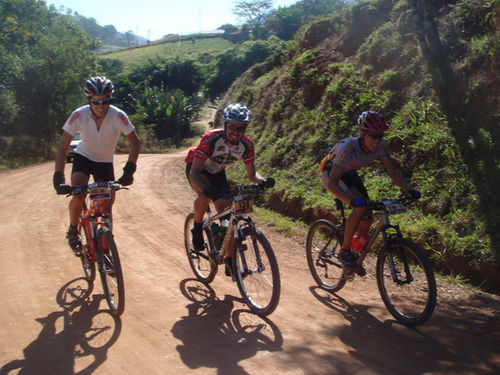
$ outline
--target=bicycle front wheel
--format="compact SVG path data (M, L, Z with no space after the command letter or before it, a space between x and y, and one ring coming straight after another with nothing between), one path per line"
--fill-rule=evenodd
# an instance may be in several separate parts
M319 287L329 291L335 292L341 289L346 283L346 279L342 265L338 259L338 255L343 239L343 233L340 227L335 225L327 220L321 219L313 223L308 232L306 243L306 255L309 268L312 276Z
M417 326L426 322L431 316L435 308L437 296L435 277L430 262L419 246L412 241L405 239L388 240L387 247L378 254L376 275L378 286L382 299L388 310L399 322L407 326Z
M82 248L80 258L82 266L85 276L86 280L92 283L95 279L96 274L95 265L95 261L93 253L91 252L92 242L92 236L89 227L85 224L80 224L80 236L82 243Z
M97 255L100 259L100 265L99 270L103 287L103 290L109 307L113 315L118 316L124 312L125 302L125 297L124 284L122 270L117 248L113 235L108 227L103 227L99 229L98 236L98 246Z
M194 249L193 244L192 231L191 231L194 225L194 213L190 213L186 218L184 228L184 236L186 252L190 265L195 275L200 282L207 284L213 281L218 269L217 264L212 255L214 247L211 234L208 228L205 228L205 242L204 249L200 251Z
M232 269L240 292L246 303L254 313L263 316L271 314L277 306L280 298L280 278L278 265L274 254L270 244L262 233L253 227L246 227L243 230L244 237L235 242L235 248L232 259Z

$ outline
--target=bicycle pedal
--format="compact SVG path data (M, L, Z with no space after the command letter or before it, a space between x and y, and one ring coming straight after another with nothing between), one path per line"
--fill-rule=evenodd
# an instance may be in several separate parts
M361 265L360 264L356 270L356 274L357 274L362 277L366 275L366 271L364 267Z

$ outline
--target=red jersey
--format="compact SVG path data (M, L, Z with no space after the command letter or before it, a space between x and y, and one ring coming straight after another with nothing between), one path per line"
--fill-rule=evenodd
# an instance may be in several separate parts
M203 135L198 146L190 150L185 160L188 163L192 163L195 158L205 161L204 169L211 174L215 174L223 170L228 165L241 158L246 165L255 159L255 150L254 143L244 134L237 145L232 145L225 142L223 129L217 129L208 132Z

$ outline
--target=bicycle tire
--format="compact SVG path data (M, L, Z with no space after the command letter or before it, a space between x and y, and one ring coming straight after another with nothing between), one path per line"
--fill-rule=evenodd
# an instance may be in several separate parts
M277 307L280 297L280 275L277 261L271 246L265 236L258 230L253 227L247 227L243 229L243 237L235 242L235 246L232 258L232 270L237 284L241 294L246 303L252 311L258 315L263 316L271 314Z
M314 222L308 231L306 243L306 256L310 272L317 285L323 289L331 292L335 292L341 289L345 284L347 280L344 269L338 259L338 255L343 239L343 232L340 226L336 225L326 219L321 219Z
M376 276L379 290L384 304L393 317L405 326L413 327L425 323L431 316L436 306L437 294L435 278L432 267L427 257L417 244L407 239L392 239L387 242L387 246L378 254ZM398 278L404 278L398 283L394 281L390 267L390 262L393 262ZM406 259L409 267L405 267L404 259Z
M186 254L190 265L197 279L204 284L210 284L214 279L218 269L217 263L213 257L214 251L213 239L209 229L204 227L205 238L206 238L204 249L200 251L195 250L193 246L192 235L191 229L192 229L194 222L194 213L190 213L186 218L184 228L184 235Z
M87 233L91 230L84 225L80 225L80 236L82 243L82 247L80 257L81 262L82 266L85 276L86 280L91 283L95 280L96 274L95 263L95 259L93 259L93 256L90 251L92 237L91 233Z
M99 229L98 236L98 243L97 256L100 257L100 264L99 268L103 289L107 302L112 314L119 317L124 311L125 305L125 293L123 275L117 247L112 233L108 227L103 226ZM104 246L106 244L106 240L109 248L109 252L106 252Z

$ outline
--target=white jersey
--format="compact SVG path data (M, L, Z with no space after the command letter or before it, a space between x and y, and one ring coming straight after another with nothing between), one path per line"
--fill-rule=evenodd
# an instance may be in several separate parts
M75 149L75 153L79 154L95 162L113 162L113 156L120 135L120 131L127 135L134 131L135 129L125 112L114 106L110 105L99 131L89 105L85 105L75 110L70 116L62 128L73 136L79 131L81 135L81 141Z

